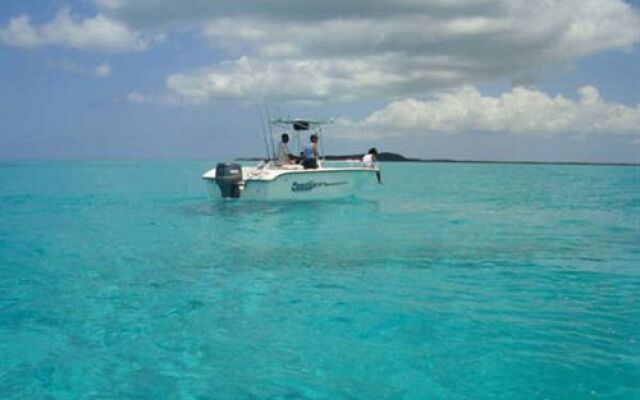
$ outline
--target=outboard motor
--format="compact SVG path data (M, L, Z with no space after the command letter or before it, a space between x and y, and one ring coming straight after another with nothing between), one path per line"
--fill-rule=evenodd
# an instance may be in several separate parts
M216 167L216 175L215 179L216 183L220 189L223 198L240 198L240 184L242 180L242 169L239 164L225 163L218 163Z

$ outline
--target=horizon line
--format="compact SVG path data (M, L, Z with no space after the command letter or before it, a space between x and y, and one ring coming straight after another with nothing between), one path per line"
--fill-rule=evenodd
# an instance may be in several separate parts
M384 163L451 163L484 164L512 164L541 165L612 166L621 166L640 167L640 162L595 161L586 161L570 160L566 161L556 160L551 161L535 160L507 160L475 159L435 158L424 158L406 157L398 153L388 152L380 152L380 154L393 154L406 158L402 160L389 160L377 161ZM225 160L214 157L196 157L192 158L188 157L26 157L6 158L0 157L0 163L23 162L44 162L48 161L57 162L108 162L112 161L129 162L152 161L212 161L219 162ZM264 160L267 158L261 157L236 157L228 160L233 161L251 161ZM357 157L358 153L349 155L328 155L325 157ZM340 160L328 160L331 161L342 161Z

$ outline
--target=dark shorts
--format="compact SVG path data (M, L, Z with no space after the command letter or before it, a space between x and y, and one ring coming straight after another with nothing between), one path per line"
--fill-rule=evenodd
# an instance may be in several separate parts
M316 159L304 159L302 164L305 169L314 169L318 168L317 161Z

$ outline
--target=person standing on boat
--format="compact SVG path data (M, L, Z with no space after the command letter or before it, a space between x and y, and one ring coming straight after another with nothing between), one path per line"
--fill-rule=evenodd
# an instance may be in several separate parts
M281 141L278 146L277 157L278 161L282 164L289 164L293 160L295 160L295 156L290 152L288 145L289 137L287 133L283 133L281 136Z
M377 158L378 152L376 148L374 147L375 148L370 148L367 154L365 154L361 162L367 166L373 166Z
M374 147L369 149L368 153L363 156L362 162L365 167L373 168L376 166L375 163L377 159L378 153L377 149ZM382 178L379 170L376 170L376 176L379 184L382 184Z
M318 145L318 137L316 134L312 134L310 138L310 143L305 147L303 155L304 157L303 161L303 165L305 169L314 169L318 168L317 160L319 156Z

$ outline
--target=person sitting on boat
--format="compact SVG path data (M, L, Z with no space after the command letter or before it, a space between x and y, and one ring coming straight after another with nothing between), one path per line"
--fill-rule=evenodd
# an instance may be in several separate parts
M303 155L304 159L303 160L303 167L306 169L313 169L318 168L317 160L319 156L318 145L318 137L316 134L312 134L310 138L310 143L305 147Z
M362 163L366 166L373 166L377 158L378 153L377 149L374 147L369 149L368 153L363 156Z
M281 141L278 146L277 154L277 158L280 163L284 165L285 164L289 164L296 160L296 158L290 151L288 145L289 140L289 136L286 132L281 135Z

